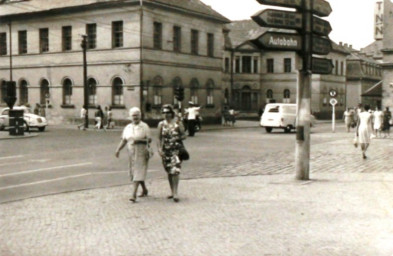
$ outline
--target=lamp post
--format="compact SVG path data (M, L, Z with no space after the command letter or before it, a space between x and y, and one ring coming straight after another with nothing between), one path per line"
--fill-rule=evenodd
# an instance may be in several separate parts
M83 79L84 97L84 104L83 104L86 111L84 125L85 128L88 128L88 97L87 78L87 63L86 59L87 41L87 35L82 35L82 41L81 46L83 50Z

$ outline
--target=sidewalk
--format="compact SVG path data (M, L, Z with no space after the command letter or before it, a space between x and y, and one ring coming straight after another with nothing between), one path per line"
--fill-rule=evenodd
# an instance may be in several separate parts
M139 198L136 204L129 203L130 185L68 193L25 200L0 205L0 225L3 238L0 243L0 255L34 256L47 255L53 256L106 255L140 256L145 255L159 256L172 255L180 256L219 255L249 256L270 255L336 255L393 256L393 174L392 169L393 139L373 139L368 160L361 160L360 151L352 146L349 138L341 140L314 145L311 162L312 170L310 181L298 181L294 180L293 156L267 155L264 159L216 171L221 175L226 171L234 175L226 177L197 177L186 179L192 175L192 170L185 170L180 185L180 203L165 199L169 191L167 180L148 180L149 197Z

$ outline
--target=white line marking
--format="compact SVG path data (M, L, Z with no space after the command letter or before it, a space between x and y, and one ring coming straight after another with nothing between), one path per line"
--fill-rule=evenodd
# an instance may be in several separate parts
M19 164L26 164L28 162L33 162L42 163L50 161L50 159L42 159L40 160L30 160L15 162L1 163L0 166L14 165Z
M23 157L25 155L16 155L14 156L0 157L0 160L6 159L19 158Z
M96 172L92 174L95 175L104 175L108 174L121 173L127 173L130 171L109 171L107 172Z
M85 162L87 163L82 163L70 165L57 166L53 167L45 168L30 170L23 171L14 173L11 173L0 175L0 177L4 177L11 176L19 175L28 173L32 173L37 172L49 170L61 169L73 167L76 167L90 165L93 163L89 162Z
M90 173L86 173L84 174L75 175L71 176L67 176L59 178L47 180L37 181L38 182L26 183L22 184L14 185L3 187L0 188L0 190L3 190L15 188L26 186L30 186L40 184L46 183L63 180L67 179L80 177L84 176L88 176L92 174Z

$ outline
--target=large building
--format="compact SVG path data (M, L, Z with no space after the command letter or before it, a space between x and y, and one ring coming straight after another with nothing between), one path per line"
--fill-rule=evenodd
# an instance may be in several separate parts
M383 34L383 47L382 51L383 55L383 65L382 63L383 71L382 94L383 97L382 102L383 107L390 107L390 109L393 109L393 16L391 15L393 12L393 2L390 0L384 0L384 8L383 29L384 33Z
M163 103L177 103L174 97L174 88L182 85L185 89L185 102L191 101L204 106L202 113L206 120L217 120L222 103L222 61L224 40L223 25L230 21L198 0L179 1L175 0L50 0L32 0L28 1L5 1L0 7L0 70L1 94L5 95L5 81L12 79L17 82L18 94L18 104L48 104L47 118L53 123L66 122L79 116L79 110L83 104L83 87L84 83L83 68L83 56L81 46L82 35L87 35L87 74L89 117L98 105L112 107L115 120L125 120L128 115L127 109L133 106L140 106L147 120L157 120L161 118L160 110ZM0 106L5 106L3 100Z

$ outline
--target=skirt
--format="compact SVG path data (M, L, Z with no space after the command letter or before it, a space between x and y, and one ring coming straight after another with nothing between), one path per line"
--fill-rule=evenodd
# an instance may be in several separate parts
M128 146L129 160L129 173L131 181L145 181L147 174L148 162L148 158L146 152L146 144L132 144Z

